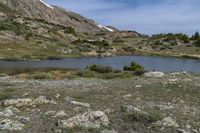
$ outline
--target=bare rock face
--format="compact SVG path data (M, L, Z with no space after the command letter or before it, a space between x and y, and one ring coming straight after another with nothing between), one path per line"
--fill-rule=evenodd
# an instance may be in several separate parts
M20 16L37 19L42 19L50 23L61 25L66 27L70 26L74 27L76 31L84 32L93 31L93 32L97 31L101 31L102 29L99 27L98 26L95 21L88 19L87 19L80 15L66 10L62 8L55 6L51 6L47 4L41 0L3 0L2 2L7 5L12 9L17 12Z
M63 128L72 128L76 127L91 128L95 128L95 129L99 128L103 126L108 126L109 122L108 118L105 114L104 112L98 111L89 111L91 112L87 112L83 114L75 116L67 120L62 120L58 122L58 126L62 127Z

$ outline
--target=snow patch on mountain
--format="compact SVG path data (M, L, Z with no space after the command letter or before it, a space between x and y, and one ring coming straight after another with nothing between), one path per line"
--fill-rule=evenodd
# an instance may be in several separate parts
M111 32L113 32L115 31L105 26L99 24L98 27L102 28L100 29L105 29Z
M53 9L55 8L46 3L42 0L39 1L48 7L52 9Z

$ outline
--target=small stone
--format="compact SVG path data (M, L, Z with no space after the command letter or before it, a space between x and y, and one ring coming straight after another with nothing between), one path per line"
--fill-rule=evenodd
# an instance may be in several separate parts
M186 128L189 129L191 128L191 125L187 124L186 123Z
M127 94L123 96L125 100L126 99L127 100L133 96L131 94Z
M111 114L110 113L114 112L114 110L109 108L107 109L106 109L103 111L107 114Z
M142 85L137 85L134 87L138 88L142 88Z
M102 133L118 133L114 130L104 130L102 131L100 132Z
M68 115L62 110L57 112L56 112L54 116L51 117L64 117Z
M29 95L30 94L26 93L21 96L25 97Z
M190 130L194 133L198 133L200 132L196 129L195 129Z
M188 132L182 129L178 129L177 132L178 133L191 133L189 132Z
M47 111L45 114L45 115L50 116L51 116L55 115L56 111Z
M131 105L123 105L122 107L121 105L121 110L124 112L130 113L134 113L147 114L147 113L142 111L142 110L137 107L135 107Z
M56 94L55 97L55 98L59 99L61 96L60 94Z
M19 119L21 123L25 124L29 123L30 119L30 117L20 116Z
M65 99L65 101L69 102L75 99L73 98L72 98L68 96L68 97L63 98Z
M83 106L89 108L90 108L90 104L81 102L74 101L70 101L71 104Z

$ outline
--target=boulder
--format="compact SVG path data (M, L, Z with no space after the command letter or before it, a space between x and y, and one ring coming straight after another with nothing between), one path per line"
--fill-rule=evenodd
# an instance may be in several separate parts
M10 117L10 116L14 115L12 110L10 109L6 109L2 112L0 112L0 116L6 117Z
M20 116L19 119L21 123L25 124L29 123L30 119L30 117L22 116Z
M109 121L107 116L106 116L104 112L98 111L90 111L88 112L87 112L83 114L75 116L67 120L64 120L58 121L58 126L62 127L63 128L72 128L79 127L88 128L92 128L97 129L103 126L104 127L109 125Z
M14 99L6 100L2 102L2 105L6 106L10 106L13 105L18 107L25 106L29 105L32 101L32 99L28 98L24 98L26 99Z
M0 129L3 130L7 130L11 131L16 130L22 130L24 126L24 124L22 124L22 123L18 121L14 121L9 119L3 119L5 120L1 120L0 123Z
M56 101L50 98L48 98L45 96L39 96L37 99L33 100L32 104L31 102L31 105L35 105L48 104L56 104Z
M161 126L164 127L168 127L177 128L180 126L176 123L175 119L174 121L171 117L167 117L165 118L161 121L156 122L155 125Z
M161 78L165 76L166 75L162 72L158 72L154 71L156 72L149 72L144 74L145 77L149 78L153 77L151 78Z
M36 105L47 104L56 104L56 101L50 98L48 98L45 96L40 96L36 99L27 98L21 99L16 99L4 100L2 103L3 106L13 106L17 107L28 106Z

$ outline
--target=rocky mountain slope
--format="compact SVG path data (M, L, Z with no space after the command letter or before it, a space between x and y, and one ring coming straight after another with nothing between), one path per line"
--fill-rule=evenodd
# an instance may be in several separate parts
M175 35L158 36L158 38L145 36L133 31L122 31L110 26L104 26L90 19L88 19L78 14L56 6L51 6L41 0L0 0L0 59L10 59L14 60L18 59L26 60L45 59L61 57L69 57L92 56L100 56L123 55L132 54L162 55L183 57L191 57L200 58L200 51L194 44L193 46L194 40L185 40L185 35L178 35L178 39Z
M115 52L115 50L111 45L114 39L123 36L134 36L138 37L140 34L132 33L122 33L113 27L108 27L101 25L94 21L86 18L80 15L56 6L51 6L47 4L41 0L0 0L0 43L5 45L0 45L0 56L3 60L4 58L19 59L45 59L51 56L62 56L66 57L71 56L82 56L86 55L91 56L96 56L100 53L104 53L104 55L109 55L113 52ZM13 51L15 51L16 55L12 55Z
M48 5L41 0L3 0L3 4L7 5L10 8L17 13L14 15L19 15L21 16L30 18L35 19L42 19L50 23L61 25L66 27L71 26L72 26L78 31L84 31L89 32L89 31L93 32L94 31L98 31L103 30L92 20L87 19L77 14L59 7L53 6Z

